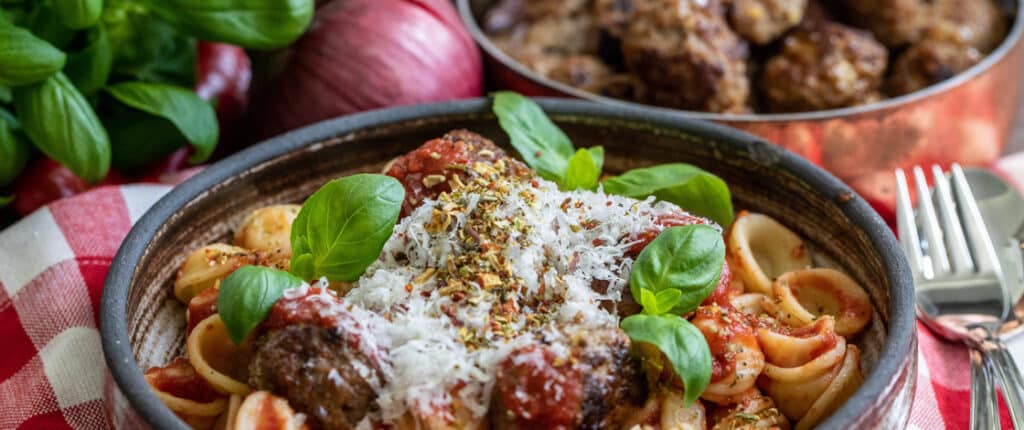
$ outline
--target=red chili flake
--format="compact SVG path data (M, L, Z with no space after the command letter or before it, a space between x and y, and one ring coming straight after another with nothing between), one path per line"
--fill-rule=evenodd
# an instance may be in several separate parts
M604 244L604 242L602 239L598 238L593 240L592 243L595 246L600 246Z
M410 284L406 284L405 286L405 290L409 293L411 293L413 290L413 286Z

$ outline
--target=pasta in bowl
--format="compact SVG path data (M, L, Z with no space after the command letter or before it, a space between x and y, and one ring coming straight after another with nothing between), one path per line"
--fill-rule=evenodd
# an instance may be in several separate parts
M879 346L891 339L891 305L878 305L876 290L857 269L848 272L835 255L768 213L732 209L728 186L722 196L715 176L689 165L689 180L672 180L640 193L649 178L679 173L680 163L638 168L602 178L603 151L594 147L568 151L564 167L532 161L529 155L558 148L524 151L512 127L522 107L496 112L522 158L518 161L482 135L462 130L441 133L382 167L384 174L354 173L315 183L302 206L251 205L215 234L196 235L193 246L178 249L176 272L162 294L188 309L176 323L183 327L178 346L168 343L162 359L142 360L147 387L167 409L195 428L812 428L857 398L855 394L885 357ZM581 159L598 169L577 169Z

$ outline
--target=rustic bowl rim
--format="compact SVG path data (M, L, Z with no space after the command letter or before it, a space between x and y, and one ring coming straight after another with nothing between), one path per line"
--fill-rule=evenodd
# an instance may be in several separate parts
M460 16L471 36L484 53L522 77L534 83L572 97L623 107L640 107L669 112L687 117L714 121L743 122L779 122L817 120L846 117L882 111L914 103L951 90L968 82L990 69L1000 62L1019 44L1024 42L1024 0L1012 0L1015 6L1013 23L1007 34L996 49L989 53L983 60L951 78L919 90L906 94L863 105L833 109L803 112L785 113L726 114L669 108L639 103L600 95L579 89L548 78L535 72L512 58L491 42L490 38L481 29L475 17L469 0L456 0L456 5Z
M252 167L288 153L332 138L361 130L420 119L490 115L489 99L478 98L458 101L383 109L328 120L281 135L244 150L212 165L170 191L150 208L131 229L114 258L104 285L100 307L100 330L105 361L116 385L138 415L155 429L186 429L184 423L167 408L150 389L134 356L127 330L127 300L137 265L165 221L200 194ZM890 321L885 342L875 367L856 394L818 428L844 429L871 410L879 400L878 395L895 383L907 364L906 354L917 354L913 347L916 338L914 293L911 274L898 242L885 222L864 200L836 177L794 154L757 137L725 126L650 109L614 106L578 100L538 98L539 103L551 116L592 120L627 121L665 131L695 135L726 145L732 145L772 160L775 167L785 170L826 196L842 196L840 208L868 237L884 265L890 284Z

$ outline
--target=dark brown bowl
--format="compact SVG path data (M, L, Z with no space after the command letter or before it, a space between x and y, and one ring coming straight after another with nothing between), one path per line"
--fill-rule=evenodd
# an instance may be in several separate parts
M150 426L159 429L182 429L186 426L153 394L143 377L143 369L165 363L183 351L185 310L171 295L174 274L188 250L226 238L250 210L272 203L300 202L327 180L357 172L378 171L386 161L454 128L467 128L508 144L485 99L472 100L380 110L327 121L286 134L246 150L209 167L165 196L134 226L114 260L103 293L100 321L103 346L109 370L106 401L114 422L121 427ZM879 316L859 341L869 372L863 387L819 428L833 429L902 427L908 419L916 372L916 336L911 275L897 242L881 218L841 181L793 154L753 136L720 126L651 110L615 107L571 100L541 100L541 105L578 145L604 145L608 170L615 172L640 166L676 161L693 163L721 176L730 184L736 206L766 213L781 220L842 266L867 289Z
M653 107L687 118L708 120L738 128L780 145L814 162L849 184L889 219L895 218L895 185L892 171L898 167L908 169L916 164L940 164L987 165L999 157L1011 134L1021 98L1021 77L1024 72L1024 13L1020 13L1024 0L998 0L1009 17L1008 34L1000 45L979 63L950 79L912 93L860 106L812 112L773 114L722 114ZM490 86L534 96L572 97L619 106L640 106L635 103L594 94L547 78L529 69L500 50L479 27L478 20L497 0L455 0L462 19L482 51Z

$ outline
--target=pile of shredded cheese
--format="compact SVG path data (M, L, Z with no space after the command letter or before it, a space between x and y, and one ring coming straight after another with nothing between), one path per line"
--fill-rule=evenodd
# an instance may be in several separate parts
M587 191L561 192L554 183L538 179L530 181L477 179L425 203L399 223L378 259L342 299L359 324L361 344L363 352L384 351L380 362L383 381L374 381L380 413L368 418L390 422L411 411L417 414L449 414L454 401L477 416L486 415L498 365L514 349L541 340L566 357L568 336L579 330L619 326L614 308L623 294L629 294L627 286L632 259L626 253L639 233L655 228L658 215L682 212L677 206L648 199L644 201Z

